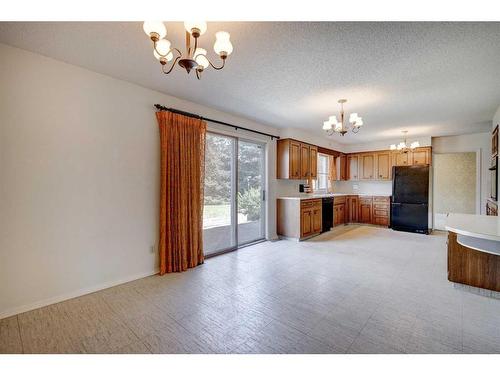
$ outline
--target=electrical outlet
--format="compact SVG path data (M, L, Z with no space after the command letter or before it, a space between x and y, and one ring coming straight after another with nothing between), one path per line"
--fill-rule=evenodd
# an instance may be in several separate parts
M353 190L358 190L359 189L359 185L355 184L353 184Z

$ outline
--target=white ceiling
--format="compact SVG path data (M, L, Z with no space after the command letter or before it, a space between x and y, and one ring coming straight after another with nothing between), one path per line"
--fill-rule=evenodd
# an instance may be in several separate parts
M450 135L487 131L491 129L491 120L500 103L500 23L352 23L330 22L299 23L263 22L208 23L208 32L201 37L201 44L213 58L214 32L221 30L230 31L234 49L223 71L206 70L201 81L177 67L172 75L165 76L160 73L159 63L152 55L150 42L143 32L141 23L107 22L58 23L54 22L18 23L0 22L0 42L32 51L178 97L192 101L276 127L300 128L322 136L321 125L328 116L338 112L338 98L348 98L346 110L358 112L363 118L365 126L360 133L334 139L340 143L353 143L398 138L401 130L409 130L409 137ZM184 47L183 23L166 22L169 39L178 47Z

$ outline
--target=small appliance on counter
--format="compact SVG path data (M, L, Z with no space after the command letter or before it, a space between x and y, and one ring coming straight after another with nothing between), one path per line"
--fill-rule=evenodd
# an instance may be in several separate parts
M312 192L311 188L309 184L299 184L299 192L302 193L310 193Z
M429 166L397 166L393 167L393 184L391 208L391 228L395 230L429 234L428 224L429 176Z

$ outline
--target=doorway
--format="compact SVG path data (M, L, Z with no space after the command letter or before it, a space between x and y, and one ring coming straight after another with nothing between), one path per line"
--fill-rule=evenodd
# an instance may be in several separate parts
M254 141L207 131L206 142L203 232L204 251L205 255L212 255L233 250L244 245L265 239L265 144Z
M446 153L433 155L433 201L434 229L445 230L446 217L448 213L462 213L473 214L478 213L479 196L478 179L478 157L476 152L464 152L462 153Z

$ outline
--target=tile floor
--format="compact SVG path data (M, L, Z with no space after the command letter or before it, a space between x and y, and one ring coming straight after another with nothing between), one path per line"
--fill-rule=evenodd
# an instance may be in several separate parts
M150 277L5 319L0 321L0 352L5 353L461 353L500 353L500 300L471 293L448 283L446 276L446 237L444 233L427 236L400 232L369 226L346 226L301 243L289 241L266 242L208 260L204 265L184 273Z

